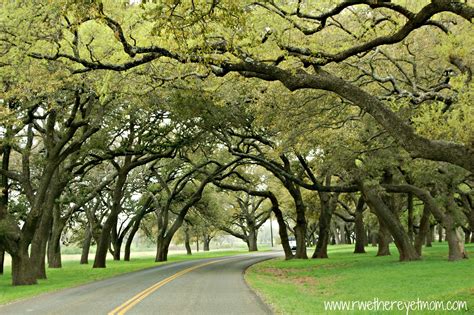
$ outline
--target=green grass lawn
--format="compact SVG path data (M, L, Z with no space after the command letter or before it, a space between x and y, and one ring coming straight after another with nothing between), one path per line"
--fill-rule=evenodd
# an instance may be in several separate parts
M324 311L324 301L374 301L375 297L380 301L417 301L418 297L422 301L466 301L469 311L450 312L449 314L474 314L474 258L456 262L447 262L448 247L445 243L435 243L434 247L424 249L424 257L422 261L403 263L398 262L398 253L396 248L391 248L392 256L375 257L376 248L367 246L368 254L353 254L353 245L331 246L328 251L330 258L321 260L295 260L285 261L281 259L266 261L248 268L246 279L251 286L277 313L284 314L406 314L404 311L371 312L367 311ZM408 314L448 314L447 311L425 311L412 311ZM473 256L474 244L466 244L468 251Z
M107 268L103 269L92 269L92 265L81 265L76 261L64 261L62 269L48 269L47 272L48 279L44 280L39 280L39 285L25 286L19 286L15 287L11 285L11 279L10 268L6 266L6 273L0 277L0 305L20 299L30 297L44 293L54 291L87 283L125 273L156 266L165 263L158 263L154 262L154 257L132 258L131 262L117 261L107 261ZM240 250L217 251L193 253L192 257L184 254L174 255L169 255L167 263L195 259L218 257L246 253L245 249Z

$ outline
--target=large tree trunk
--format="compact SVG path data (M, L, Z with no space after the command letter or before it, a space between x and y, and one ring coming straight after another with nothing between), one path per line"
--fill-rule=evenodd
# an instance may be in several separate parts
M184 232L185 236L185 246L187 255L192 255L192 252L190 242L189 227L186 225Z
M289 245L289 241L288 237L287 226L282 213L279 207L279 205L278 201L275 196L271 193L270 198L270 199L272 203L272 210L275 215L277 221L279 226L279 234L282 246L284 250L285 255L285 259L288 260L294 258L294 256L291 249Z
M171 240L162 236L158 236L157 241L157 254L156 252L155 262L160 262L167 261L167 258L169 247Z
M422 256L422 247L430 233L430 219L429 221L430 214L429 207L425 204L423 211L422 216L420 220L420 226L418 234L416 236L414 245L418 255Z
M313 253L312 258L328 258L327 252L327 248L329 241L329 229L330 231L329 225L321 225L321 214L320 219L320 224L318 236L318 240L316 246L315 252Z
M128 223L124 229L122 225L118 234L117 229L118 228L113 228L111 237L112 241L113 251L113 256L114 260L119 261L120 261L121 255L121 248L123 244L124 239L128 232L132 227L135 227L135 223L138 222L138 226L139 225L144 214L140 213L139 213L129 222Z
M203 236L203 250L205 251L209 251L210 249L210 245L211 237L205 233Z
M248 243L248 248L250 252L254 251L258 251L257 244L257 234L258 232L254 229L250 228L249 231L247 245Z
M354 253L366 253L365 249L366 239L366 235L364 227L363 215L364 209L364 201L362 197L360 197L358 201L358 203L356 207L354 223L355 235L356 236Z
M121 249L123 238L121 238L117 231L117 227L118 221L117 219L116 225L112 228L110 240L110 246L109 250L112 255L114 261L120 261L121 255Z
M389 246L391 239L390 231L388 229L385 225L382 220L379 219L379 229L377 234L377 238L378 250L376 256L384 256L391 255Z
M296 240L296 249L295 258L300 259L307 259L306 242L306 229L305 206L301 194L298 188L296 188L291 192L295 202L296 214L296 224L294 228L294 232Z
M30 254L31 263L35 269L37 279L46 279L46 269L45 262L47 250L47 243L51 236L55 211L57 216L59 213L59 206L56 201L56 200L61 194L64 188L61 184L60 172L56 170L53 175L50 186L50 188L46 193L45 199L43 205L43 213L38 227L35 232L31 245Z
M446 228L446 238L448 243L449 249L449 256L448 260L450 261L454 261L459 260L465 258L467 258L467 253L465 252L464 243L464 239L459 235L458 234L456 228L452 226Z
M121 255L121 253L122 239L118 238L114 243L113 241L113 260L118 261L120 261Z
M460 237L456 230L455 213L456 205L454 199L454 189L453 184L450 184L445 205L446 209L445 213L441 210L429 192L411 185L400 185L397 187L386 186L389 190L399 192L408 191L412 192L427 205L429 206L431 212L438 221L442 224L446 231L446 237L449 247L449 260L452 261L467 258L463 243L464 237Z
M429 231L426 238L426 247L432 247L432 243L434 239L434 225L430 224Z
M406 261L419 260L420 258L410 240L397 216L387 206L375 190L367 187L363 184L361 184L361 188L364 198L368 205L372 208L379 218L379 219L387 228L390 232L398 249L400 257L400 261Z
M96 252L93 268L106 268L106 263L107 253L109 248L111 237L112 230L117 226L118 216L121 211L121 201L123 197L123 188L125 185L128 173L130 169L124 167L119 173L115 186L113 194L113 201L110 213L103 226L97 247ZM121 251L118 251L119 256Z
M57 206L55 201L59 196L62 190L58 185L59 181L57 171L53 177L53 182L50 186L50 189L47 193L44 204L42 205L43 211L41 219L38 227L35 231L31 244L30 253L30 259L36 274L36 279L46 279L46 267L45 263L48 239L50 238L53 224L53 208Z
M86 227L85 232L84 240L82 244L82 250L81 255L80 264L88 264L88 258L91 244L92 240L92 233L90 224L88 223Z
M329 242L330 232L330 227L332 216L333 211L335 207L338 196L336 195L332 196L330 193L324 192L318 192L319 197L320 201L321 211L319 219L319 227L318 240L316 246L315 252L313 253L312 258L328 258L327 247Z
M48 264L49 268L62 268L61 253L61 236L63 231L66 224L67 218L61 218L61 214L59 206L55 204L54 211L53 222L53 226L52 230L48 244Z
M21 285L28 285L37 284L37 279L35 274L37 270L32 266L30 258L28 254L28 250L24 248L20 248L16 254L12 255L12 283L14 286Z
M115 226L117 220L117 216L111 213L103 225L102 232L99 238L99 241L97 245L93 268L106 268L106 260L109 247L110 243L110 236L112 228Z
M46 267L45 263L47 243L50 236L51 229L52 223L52 209L45 209L42 216L39 227L36 231L33 240L31 244L30 257L30 262L33 268L37 279L46 279Z
M132 229L129 234L125 245L124 260L125 261L130 261L131 251L131 247L134 237L136 234L138 230L140 225L141 219L135 221Z
M153 200L153 198L149 197L143 206L140 212L134 218L134 219L133 225L128 236L125 246L124 261L130 261L131 249L131 247L134 237L138 231L142 220L147 213L147 210L151 207Z
M61 249L61 233L56 233L53 228L53 232L48 243L48 267L51 268L62 268Z
M449 249L449 261L454 261L462 259L467 258L467 254L464 247L464 238L461 234L457 229L455 222L455 203L454 198L452 192L448 198L445 216L443 222L446 232L446 239L448 243Z

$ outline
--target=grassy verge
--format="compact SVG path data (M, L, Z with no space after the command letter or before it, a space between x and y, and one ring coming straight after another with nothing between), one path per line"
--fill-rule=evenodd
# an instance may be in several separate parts
M155 266L166 263L197 259L218 257L246 253L244 249L242 250L216 251L195 253L190 257L184 254L172 255L168 256L168 262L160 263L154 262L154 257L144 257L132 259L130 262L118 261L107 261L107 268L103 269L92 269L92 265L81 265L76 261L68 261L63 264L63 269L47 269L48 280L40 280L38 285L12 287L11 280L10 268L7 268L6 273L0 277L0 305L8 303L16 300L34 296L47 292L50 292L79 285L98 280L109 278L116 275L139 270Z
M324 301L373 301L377 298L381 301L417 301L418 297L422 301L466 301L469 310L455 313L474 314L474 259L455 262L447 262L448 249L446 244L434 244L434 248L425 248L423 261L399 263L396 248L391 248L393 256L375 258L376 248L368 247L368 254L352 254L353 246L349 245L332 246L328 249L330 259L318 260L297 260L285 261L281 259L267 261L253 266L246 272L246 280L277 313L284 314L406 314L401 311L383 312L357 311L324 311ZM410 314L446 314L446 312L438 311L431 312L426 311L410 312ZM474 249L473 244L467 244L468 252L473 253Z

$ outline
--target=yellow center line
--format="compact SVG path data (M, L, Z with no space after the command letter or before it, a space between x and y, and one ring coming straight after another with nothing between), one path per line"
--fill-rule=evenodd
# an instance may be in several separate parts
M168 283L179 277L196 269L212 264L223 261L228 259L220 259L222 260L217 260L205 263L185 269L161 281L142 291L136 295L107 314L109 315L122 315L159 288Z

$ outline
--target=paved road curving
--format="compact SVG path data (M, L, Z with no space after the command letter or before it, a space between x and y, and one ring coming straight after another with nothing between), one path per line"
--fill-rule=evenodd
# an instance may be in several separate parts
M62 314L66 315L85 314L180 314L272 314L271 310L252 292L243 279L243 273L247 267L260 261L280 256L278 253L256 253L210 259L197 260L168 264L145 270L123 275L74 288L52 293L21 301L0 307L0 314Z

